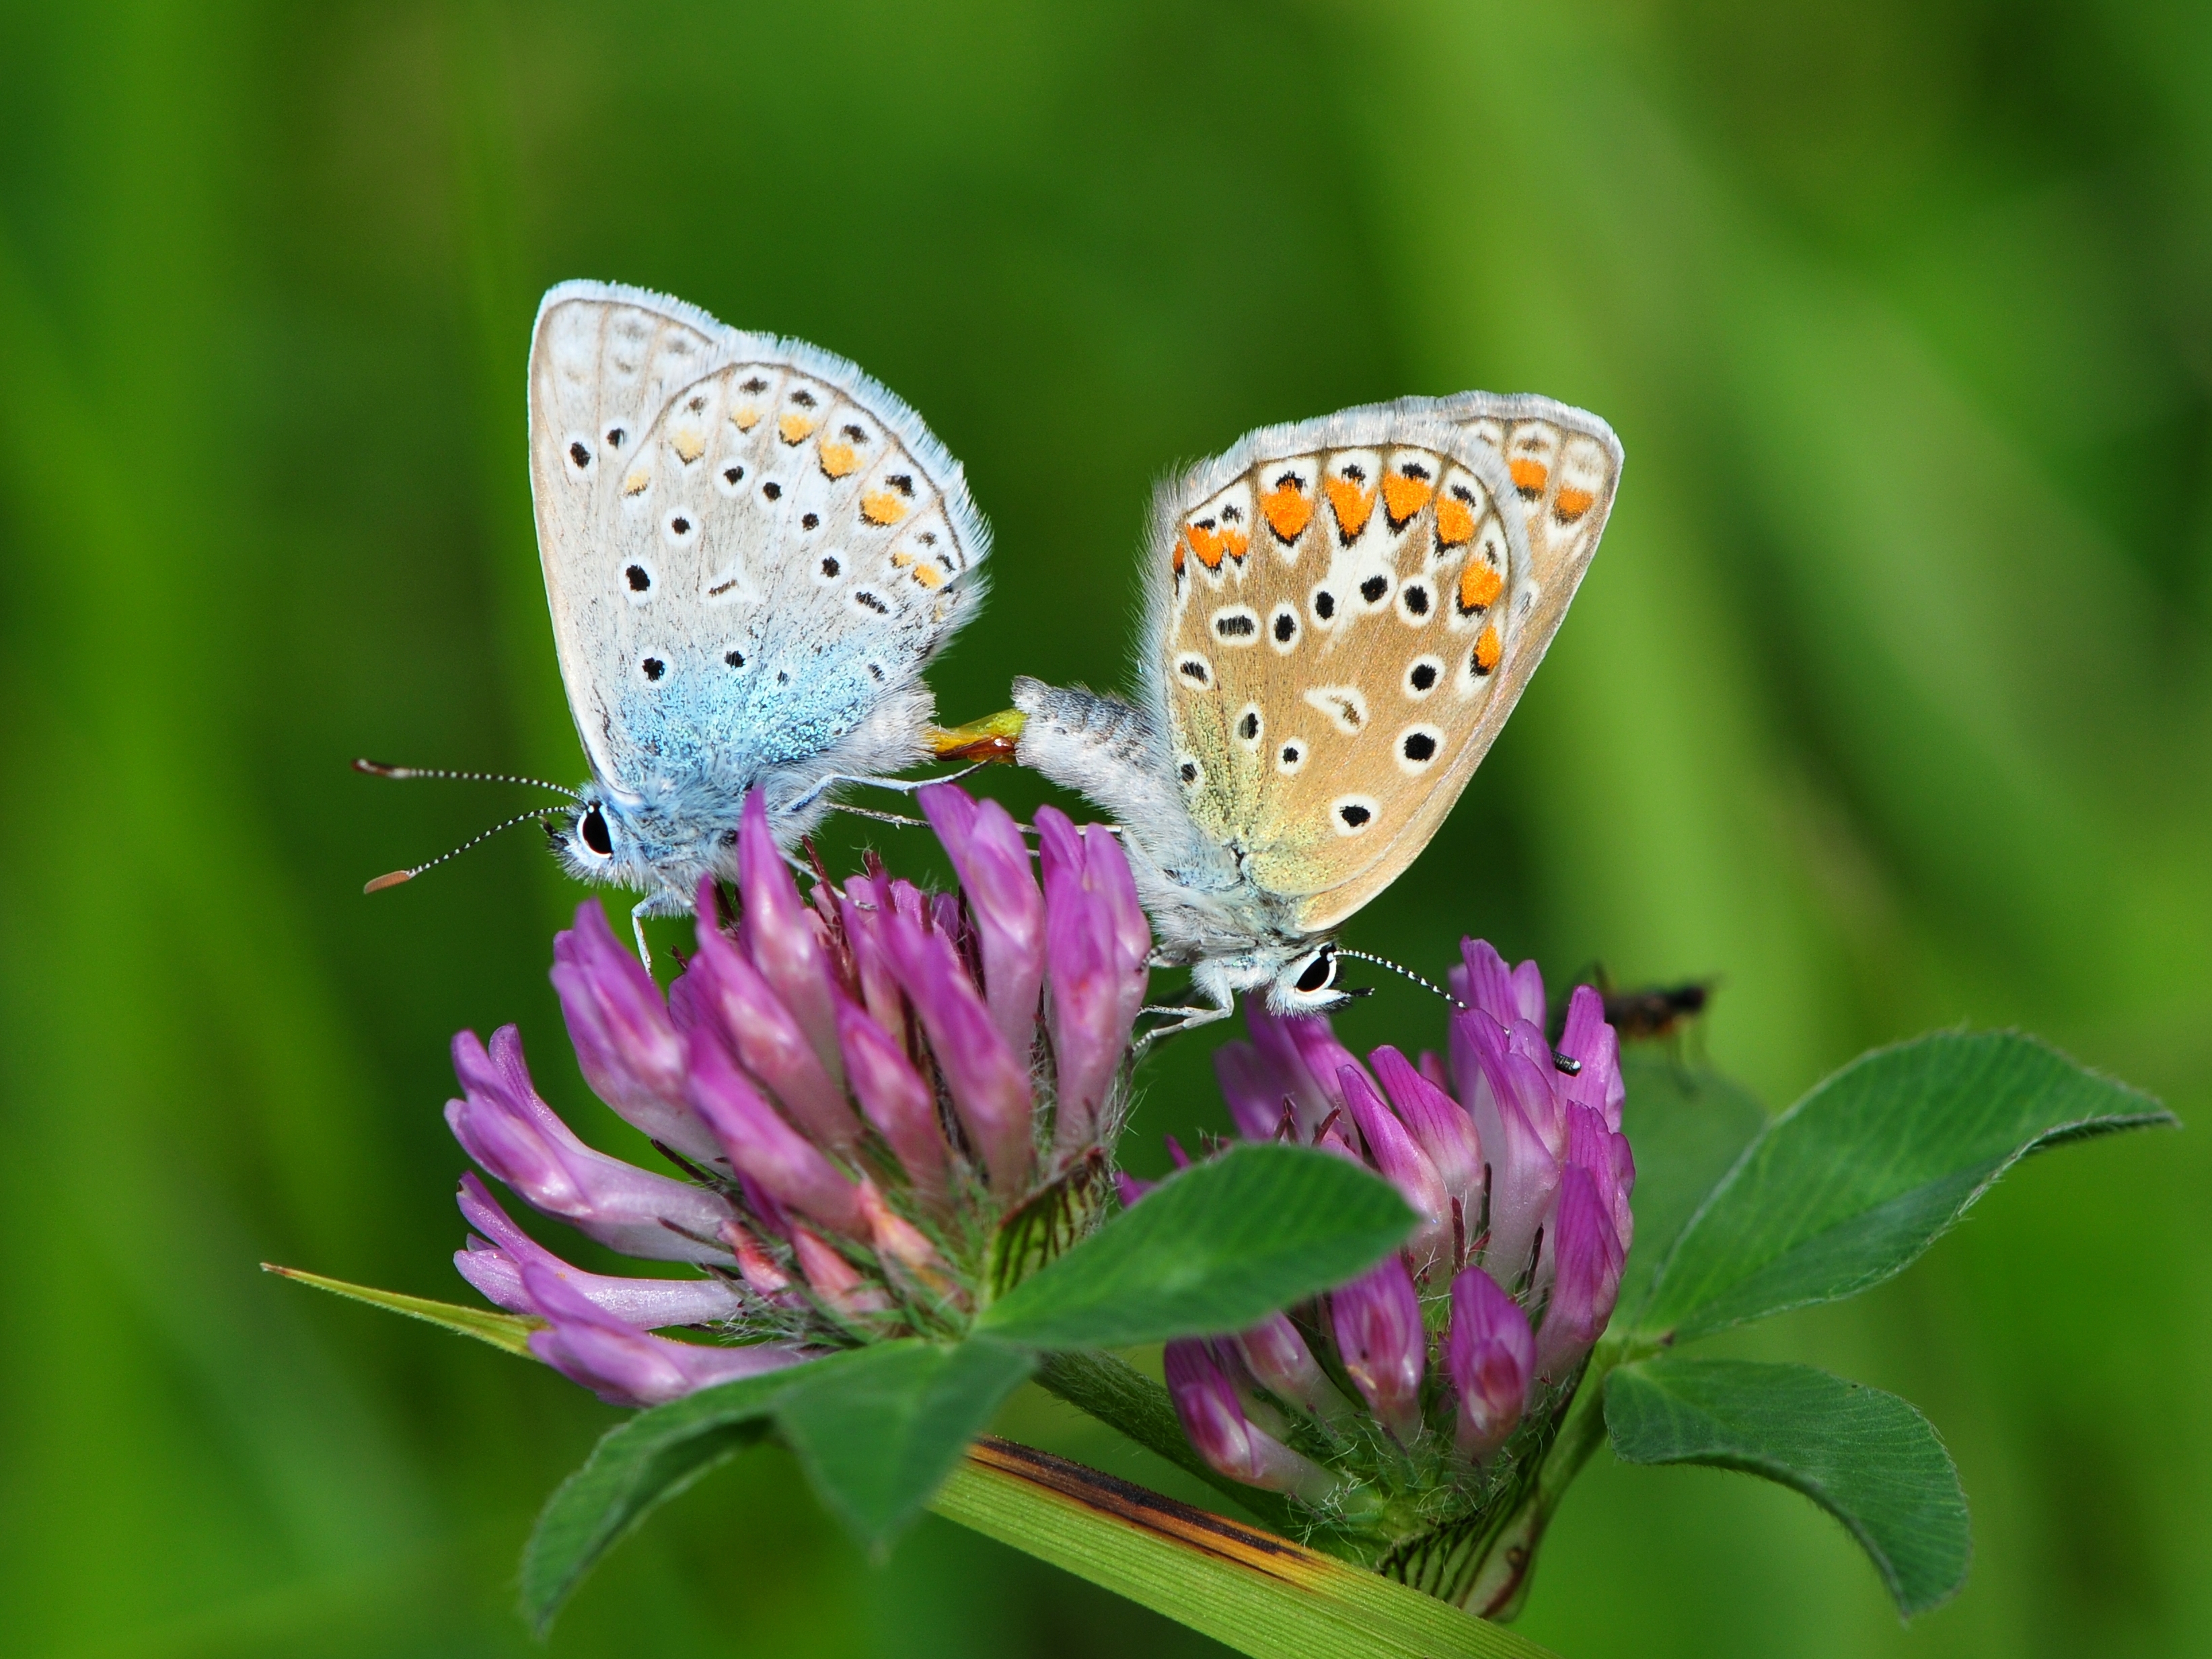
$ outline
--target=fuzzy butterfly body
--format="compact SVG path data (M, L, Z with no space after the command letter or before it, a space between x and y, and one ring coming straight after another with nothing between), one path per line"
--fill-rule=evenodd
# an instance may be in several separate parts
M762 787L779 841L791 846L827 807L830 781L896 772L922 758L932 702L919 671L980 601L988 533L969 501L961 469L907 406L848 362L801 343L729 329L684 303L629 289L571 282L545 295L533 334L529 374L531 474L540 549L563 680L594 776L556 847L574 874L645 890L640 914L680 914L703 874L732 872L735 828L745 792Z
M1161 492L1149 556L1146 686L1138 705L1023 680L1014 700L1027 715L1018 758L1115 811L1128 834L1164 960L1194 965L1194 984L1224 1012L1235 990L1266 987L1279 1010L1307 1011L1338 1003L1328 935L1417 857L1455 801L1543 654L1594 552L1619 479L1621 451L1602 421L1548 400L1474 394L1370 407L1255 434Z

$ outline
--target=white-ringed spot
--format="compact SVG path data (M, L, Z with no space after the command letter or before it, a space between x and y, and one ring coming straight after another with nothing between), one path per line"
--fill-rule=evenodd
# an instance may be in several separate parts
M1251 607L1244 605L1227 605L1218 608L1212 614L1211 626L1214 635L1222 643L1237 647L1248 647L1257 643L1260 634L1260 621L1257 614Z
M1419 628L1429 624L1434 611L1434 595L1431 586L1425 580L1417 580L1406 582L1400 588L1397 595L1396 608L1401 619L1408 626Z
M1264 738L1264 720L1257 702L1248 702L1237 716L1233 729L1236 738L1249 750L1256 752Z
M1425 771L1435 762L1441 751L1443 733L1439 728L1425 725L1408 726L1398 736L1395 757L1401 771L1409 775L1418 775Z
M1310 751L1310 746L1303 737L1294 737L1283 742L1276 751L1276 768L1283 775L1292 775L1298 772L1305 763Z
M1271 614L1267 626L1267 637L1278 653L1286 654L1296 647L1300 630L1299 618L1296 608L1287 603L1278 605Z
M1176 665L1176 672L1179 680L1188 686L1202 690L1211 690L1215 684L1212 664L1203 656L1192 652L1179 658Z
M697 533L698 521L696 513L689 507L680 507L669 514L663 521L663 538L672 548L682 548L690 544Z
M1415 659L1407 669L1403 684L1406 696L1417 700L1426 697L1436 687L1443 675L1444 665L1441 659L1432 655L1425 655Z
M1340 836L1350 836L1362 833L1376 820L1379 804L1371 797L1358 795L1345 795L1330 803L1329 816L1331 825Z
M626 562L620 572L619 582L622 592L633 606L642 606L650 601L658 583L657 573L648 560L638 556Z

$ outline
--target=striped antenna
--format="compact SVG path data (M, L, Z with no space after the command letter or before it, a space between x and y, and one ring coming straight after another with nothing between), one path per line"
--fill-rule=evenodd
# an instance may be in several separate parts
M364 884L363 894L372 894L407 882L426 871L450 860L496 834L521 823L538 820L541 815L541 809L523 813L489 828L447 853L420 866L389 872Z
M1447 1002L1455 1010L1463 1010L1465 1006L1446 991L1419 975L1388 958L1338 945L1334 951L1338 956L1362 961L1385 968L1414 982Z
M350 763L353 769L367 775L397 780L427 779L514 783L544 788L577 799L582 799L577 791L565 786L527 776L477 771L398 766L358 757Z

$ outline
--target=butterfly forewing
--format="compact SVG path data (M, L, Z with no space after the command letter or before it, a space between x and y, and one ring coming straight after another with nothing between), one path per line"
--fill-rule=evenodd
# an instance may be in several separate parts
M1300 925L1321 932L1358 908L1418 854L1483 756L1544 650L1595 544L1618 472L1618 447L1595 443L1588 431L1487 408L1460 416L1489 422L1489 431L1448 421L1450 404L1413 401L1262 433L1188 480L1160 516L1167 586L1160 660L1179 781L1193 821L1213 841L1238 850L1245 876L1264 890L1297 900ZM1534 545L1528 514L1561 508Z
M985 556L986 540L956 465L902 404L844 362L794 343L725 329L689 307L629 290L574 283L548 296L533 347L530 392L533 480L542 552L564 679L593 766L605 782L630 793L720 779L739 786L765 768L823 752L855 726L885 694L907 684L973 600L976 584L957 580Z
M1609 426L1586 412L1538 396L1469 393L1444 401L1445 412L1505 460L1528 520L1528 535L1540 580L1555 582L1559 574L1587 563L1599 541L1619 484L1621 449Z
M1595 416L1544 397L1473 392L1429 405L1504 465L1510 500L1500 491L1501 521L1510 532L1516 573L1489 609L1476 652L1486 654L1494 639L1498 656L1473 730L1416 799L1376 860L1337 889L1315 894L1300 910L1303 925L1316 932L1334 927L1395 879L1428 843L1494 741L1556 633L1597 548L1618 486L1623 452L1609 425ZM1455 600L1456 616L1489 588L1489 580L1477 563L1465 566L1468 586ZM1486 525L1476 534L1479 544L1493 533Z

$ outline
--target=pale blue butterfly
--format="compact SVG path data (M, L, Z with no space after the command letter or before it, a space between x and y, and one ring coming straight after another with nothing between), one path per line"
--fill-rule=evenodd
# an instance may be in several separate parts
M559 860L578 878L643 890L633 919L688 913L702 877L735 875L736 827L746 793L762 788L777 841L789 848L830 809L835 784L878 781L927 757L933 703L920 671L981 603L989 538L957 463L905 404L850 362L805 343L727 328L693 306L631 288L571 281L545 294L533 330L528 378L530 465L536 524L561 672L592 775L550 830Z

